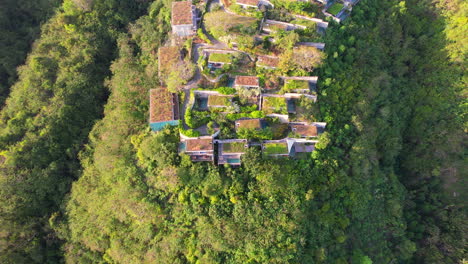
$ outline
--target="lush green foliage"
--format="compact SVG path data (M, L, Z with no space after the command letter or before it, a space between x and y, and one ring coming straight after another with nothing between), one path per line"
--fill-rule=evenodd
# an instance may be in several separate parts
M216 88L215 90L222 94L227 95L231 95L236 93L236 89L232 87L218 87L220 88Z
M147 122L148 90L159 86L157 75L157 48L166 41L170 17L170 1L154 1L145 16L132 23L146 5L141 2L104 0L91 2L76 0L86 12L76 9L71 1L66 1L61 12L46 24L42 35L24 67L1 114L0 139L1 154L0 201L0 263L62 263L59 247L63 249L67 263L458 263L464 257L465 215L462 202L466 200L458 186L462 185L465 117L460 96L466 87L466 47L461 23L466 5L461 1L410 0L406 2L363 0L353 9L353 16L342 25L331 23L325 40L327 47L323 65L312 74L320 76L317 104L303 106L329 124L311 156L303 160L263 159L256 148L247 150L241 169L191 162L186 155L178 156L178 128L167 128L157 134L149 131ZM103 83L117 40L119 58L111 65L112 77L106 82L110 93L102 121L94 122L101 112L106 93ZM264 117L263 111L210 116L223 124L241 117ZM71 182L76 178L69 196L65 198ZM222 134L234 129L224 124ZM118 32L128 28L128 35ZM59 239L67 241L63 248Z
M77 156L94 122L102 114L102 105L106 97L106 90L103 85L104 79L109 73L109 64L112 58L116 34L127 25L141 11L142 5L123 4L118 1L95 1L93 10L85 13L79 9L70 1L65 1L60 12L42 27L42 35L37 41L25 65L19 69L19 81L12 87L10 96L0 115L1 120L0 125L1 173L0 178L0 230L1 235L0 263L58 263L62 257L59 250L61 242L50 228L49 217L58 218L54 212L59 211L72 181L78 177L80 168Z
M237 131L237 137L242 139L257 140L261 139L264 140L269 140L273 139L273 132L271 128L267 127L268 128L260 129L240 128Z
M333 15L337 15L342 9L345 6L342 3L336 2L334 3L328 8L327 12L328 12Z
M60 2L59 0L40 0L36 1L24 0L5 0L1 2L0 11L0 104L2 106L8 94L10 86L13 85L17 78L16 68L25 61L27 53L29 52L32 43L39 35L41 24L51 16Z

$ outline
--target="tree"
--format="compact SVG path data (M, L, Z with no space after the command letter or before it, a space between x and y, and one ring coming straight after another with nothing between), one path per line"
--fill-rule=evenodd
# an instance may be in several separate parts
M188 60L183 60L185 61L180 61L176 64L175 64L173 69L170 73L166 81L166 84L169 91L173 93L177 93L181 91L182 91L183 87L193 76L195 72L195 65Z

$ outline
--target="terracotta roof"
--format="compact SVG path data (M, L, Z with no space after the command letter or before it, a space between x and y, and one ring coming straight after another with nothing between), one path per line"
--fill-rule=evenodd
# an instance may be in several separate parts
M208 139L190 139L186 140L186 151L213 151L213 143L211 138L206 138Z
M235 121L236 127L237 129L241 128L252 129L262 129L262 119L241 119Z
M241 5L245 5L258 6L259 2L259 0L237 0L236 3Z
M270 56L259 56L257 62L258 65L262 66L266 66L275 68L277 67L279 63L279 59L278 57Z
M180 2L173 2L172 5L172 19L171 21L172 25L184 25L191 24L193 23L192 12L192 3L189 1L184 1Z
M302 136L310 137L314 137L318 135L316 126L308 125L291 125L292 131Z
M173 68L174 64L176 64L180 58L180 52L179 47L173 46L169 46L171 47L160 47L158 50L158 64L159 72L160 76L164 75L168 75Z
M150 118L149 122L152 123L159 122L170 121L174 119L174 107L175 107L173 95L165 88L160 88L156 89L150 89Z
M259 86L259 81L258 77L254 76L236 76L235 81L235 86L239 85L240 86Z

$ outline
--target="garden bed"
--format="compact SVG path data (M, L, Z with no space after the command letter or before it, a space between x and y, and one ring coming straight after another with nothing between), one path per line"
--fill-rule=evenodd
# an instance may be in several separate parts
M222 53L211 53L209 56L209 62L226 63L231 63L231 56L230 54Z
M223 143L223 152L226 153L244 153L245 151L245 143L243 142L232 142L228 143Z
M332 4L327 10L327 12L333 15L334 16L335 16L343 9L344 5L341 3L336 2Z
M282 113L287 114L287 103L285 98L283 97L263 97L263 107L261 107L267 111L270 110L270 112L272 111L275 113Z
M288 154L288 150L287 145L286 143L266 143L265 145L264 143L264 148L263 153L266 155L273 155L284 154Z

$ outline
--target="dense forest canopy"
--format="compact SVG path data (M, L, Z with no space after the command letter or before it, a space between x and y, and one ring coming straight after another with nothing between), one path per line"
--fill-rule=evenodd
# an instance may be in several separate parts
M240 169L193 162L186 155L178 156L178 130L169 127L158 133L150 132L148 125L148 91L159 86L157 49L169 38L171 1L66 0L45 25L26 61L0 115L0 263L381 263L461 263L465 257L466 215L466 107L467 3L461 0L422 0L394 1L363 0L353 8L352 16L341 24L331 22L325 38L325 62L313 73L320 76L318 93L321 118L329 124L311 156L303 160L275 160L263 158L255 149L249 150Z
M39 0L35 1L25 0L4 0L0 2L0 105L4 106L3 104L8 95L9 87L14 84L17 78L16 67L24 63L26 56L30 50L31 44L39 35L40 25L50 17L54 12L55 7L59 6L60 0Z

